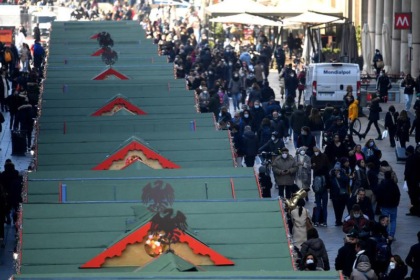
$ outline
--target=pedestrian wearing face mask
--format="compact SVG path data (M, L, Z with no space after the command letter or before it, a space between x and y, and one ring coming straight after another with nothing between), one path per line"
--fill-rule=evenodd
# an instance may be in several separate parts
M289 199L294 191L294 182L295 174L298 168L297 168L295 160L292 155L289 154L289 150L286 148L282 148L280 156L276 157L272 165L273 173L274 173L275 181L278 187L279 191L279 195L280 197Z
M305 271L323 271L323 269L322 268L318 266L318 261L317 263L316 257L311 254L307 254L302 260L300 270Z
M265 116L265 112L261 105L260 101L258 100L257 100L253 103L253 107L250 110L250 111L252 118L251 127L254 132L257 132L259 129Z
M307 231L307 240L301 246L301 253L304 260L306 256L313 256L315 265L318 268L315 270L323 270L328 271L330 270L329 259L325 245L322 239L319 238L318 231L314 228L312 228ZM307 261L302 261L300 267L302 268L303 265L307 264ZM305 269L300 269L303 270Z
M370 224L368 216L364 215L361 210L359 205L358 204L354 204L351 211L350 210L350 215L349 215L344 219L343 230L344 233L349 233L353 230L356 230L359 234L362 230L368 229Z
M300 148L305 148L307 154L310 158L313 154L313 149L316 145L316 141L314 136L311 133L311 131L309 127L307 126L305 126L301 128L301 131L299 137L298 135L297 143L297 147Z
M399 255L395 255L391 256L389 264L386 273L382 275L380 279L383 280L396 280L405 279L406 275L408 274L408 270L407 266Z
M272 153L278 155L281 153L281 149L285 147L285 145L282 138L280 138L278 132L275 131L271 133L271 137L269 141L267 141L264 145L259 148L258 153L265 152Z
M307 154L307 149L304 147L300 147L297 151L295 158L297 169L295 181L297 186L300 188L298 189L303 189L308 192L310 190L311 176L311 159Z

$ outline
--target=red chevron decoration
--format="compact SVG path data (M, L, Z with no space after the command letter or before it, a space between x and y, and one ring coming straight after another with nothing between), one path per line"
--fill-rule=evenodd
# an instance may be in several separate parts
M102 162L91 170L109 170L113 163L117 161L125 161L123 169L125 168L134 162L136 159L126 161L129 152L134 151L139 151L143 153L146 158L150 160L154 160L158 161L161 167L165 169L177 169L181 168L180 166L167 159L151 149L142 144L134 139L112 155L108 157Z
M121 80L128 80L129 78L123 74L119 72L112 68L108 68L108 69L99 74L91 80L104 80L108 78L110 76L114 76Z
M83 264L80 268L99 268L103 265L107 258L111 258L121 256L126 247L131 244L140 243L144 240L145 236L149 233L151 222L149 222L144 225L138 229L130 233L122 239L111 246L90 260ZM194 253L205 256L209 256L213 263L217 266L227 266L234 265L234 262L212 249L205 244L193 237L187 233L181 233L180 238L180 243L186 243L192 249Z
M140 108L133 104L123 97L116 97L105 105L92 114L91 116L96 116L113 115L119 111L121 110L125 110L133 114L134 115L146 115L147 113L140 109Z

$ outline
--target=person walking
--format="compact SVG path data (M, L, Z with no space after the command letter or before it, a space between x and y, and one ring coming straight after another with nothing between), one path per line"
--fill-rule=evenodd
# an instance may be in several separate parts
M406 143L409 142L409 135L411 124L410 118L409 118L406 110L402 110L400 113L399 117L397 119L396 132L396 136L397 136L400 143L401 147L406 148Z
M297 153L295 157L295 160L297 168L296 176L295 181L300 190L301 189L302 189L308 192L310 188L311 178L311 160L310 156L307 155L307 148L303 147L297 149Z
M401 194L398 185L393 181L391 171L387 171L385 174L385 179L378 185L377 192L377 196L376 198L382 214L390 217L389 237L391 240L395 240L395 235L397 223L396 221L397 217L397 211L400 200Z
M272 165L272 169L274 174L275 180L279 190L279 197L290 199L293 192L294 180L297 169L296 163L292 155L289 154L289 150L287 148L283 148L280 155L276 157Z
M246 167L253 167L255 162L255 158L258 153L259 144L258 146L259 141L258 138L253 131L252 131L250 126L245 126L244 131L244 133L242 139L242 146L244 150L244 156Z
M359 141L361 141L362 137L362 136L359 132L354 129L354 125L357 118L358 120L359 105L359 101L356 99L349 105L348 110L348 117L350 133L351 137L354 134L358 136L359 137Z
M411 247L409 252L405 260L406 264L410 267L412 268L411 277L412 280L419 280L420 278L420 230L417 234L418 243L412 246Z
M340 162L336 162L335 166L330 172L331 189L330 190L330 197L332 201L335 215L335 226L341 226L343 225L342 221L344 210L348 202L349 196L349 179L346 174L342 168Z
M389 106L389 107L385 117L385 121L384 126L385 124L385 129L388 130L389 137L391 148L395 147L395 138L397 130L397 121L399 114L393 105Z
M295 148L299 147L298 146L298 138L301 133L301 128L308 125L309 121L303 109L303 105L298 105L298 108L292 113L290 121L290 127L292 128L293 132L293 140Z
M378 123L378 121L380 117L380 113L382 109L379 104L380 102L380 98L379 98L376 93L372 94L372 99L370 108L369 117L368 116L369 121L366 130L361 136L361 138L365 138L370 129L370 128L373 123L378 133L378 138L377 136L376 140L382 140L382 137L380 129Z
M324 129L324 122L321 115L319 110L316 108L312 108L309 117L308 116L309 122L309 126L311 133L315 138L316 142L316 143L320 148L322 145L321 141L322 137L321 136Z
M313 147L314 154L311 158L311 167L313 171L313 191L314 189L316 207L314 213L313 221L315 226L322 225L320 226L327 227L328 191L327 187L329 180L329 168L330 164L328 158L325 154L320 151L319 147ZM315 189L315 180L317 180L320 185L318 189Z
M408 111L410 109L414 93L415 83L414 79L411 76L411 74L407 74L401 84L401 87L404 87L405 106L405 110Z
M390 80L385 71L386 70L381 70L377 80L376 89L382 102L386 103L388 99L388 90L392 88L392 85Z
M295 246L300 250L301 248L302 243L304 243L307 239L307 232L306 221L308 218L311 219L309 212L304 206L305 206L305 200L303 199L299 199L297 203L297 207L296 208L292 210L290 214L293 226L292 229L292 235Z

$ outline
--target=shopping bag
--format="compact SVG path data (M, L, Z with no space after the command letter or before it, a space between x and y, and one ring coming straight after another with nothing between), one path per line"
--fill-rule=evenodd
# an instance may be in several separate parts
M403 188L404 191L408 192L408 188L407 181L404 181Z
M388 130L384 130L382 133L382 139L389 137L388 136Z

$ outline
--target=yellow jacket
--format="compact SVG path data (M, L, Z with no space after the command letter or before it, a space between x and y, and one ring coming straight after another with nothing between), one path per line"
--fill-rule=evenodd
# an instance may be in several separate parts
M351 122L358 118L358 110L359 112L358 106L359 102L358 100L354 100L354 102L349 106L348 113L348 117Z

